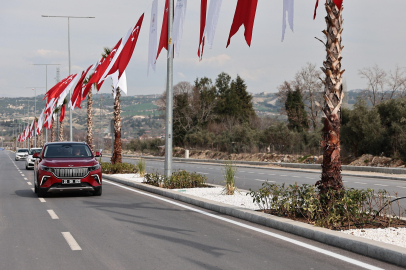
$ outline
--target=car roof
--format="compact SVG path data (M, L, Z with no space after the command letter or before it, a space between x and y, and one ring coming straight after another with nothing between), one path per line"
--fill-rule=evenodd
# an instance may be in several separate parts
M77 144L81 145L86 144L87 146L87 143L85 142L73 142L65 141L63 142L48 142L44 144L44 146L46 145L61 144Z

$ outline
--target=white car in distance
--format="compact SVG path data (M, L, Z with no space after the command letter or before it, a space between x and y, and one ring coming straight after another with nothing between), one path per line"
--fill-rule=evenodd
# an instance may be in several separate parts
M29 152L27 148L21 148L17 150L15 154L15 160L18 161L24 159L26 159L28 155L28 151Z
M42 149L43 148L31 148L26 159L25 166L26 170L35 168L34 167L34 164L36 159L33 158L34 153L40 153Z

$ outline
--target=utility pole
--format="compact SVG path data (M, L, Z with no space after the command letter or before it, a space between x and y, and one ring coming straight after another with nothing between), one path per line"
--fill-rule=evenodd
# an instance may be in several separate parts
M69 75L71 75L71 61L70 44L70 19L73 18L77 18L81 19L86 18L96 18L94 17L87 17L69 16L56 16L42 15L42 17L64 18L66 18L68 19L68 49L69 67ZM70 141L73 141L72 124L72 110L69 110L69 114L70 120L69 119L70 125ZM70 94L70 98L68 99L71 99L72 93L71 89L69 92Z
M45 88L43 87L25 87L28 88L32 88L33 91L34 89L34 100L35 104L34 109L34 121L36 118L36 88ZM34 148L38 147L37 146L36 143L36 139L37 133L36 135L36 131L35 129L34 136Z
M167 70L166 99L166 125L165 148L165 155L164 174L169 178L172 174L172 142L173 136L172 132L173 122L173 64L173 50L172 39L173 17L173 0L169 0L168 23L168 47Z

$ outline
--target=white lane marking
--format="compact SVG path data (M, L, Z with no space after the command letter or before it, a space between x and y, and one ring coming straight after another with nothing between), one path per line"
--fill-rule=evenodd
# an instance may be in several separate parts
M46 202L44 198L37 198L41 201L39 202Z
M265 182L267 180L257 179L253 179L257 181L261 181Z
M32 183L31 182L27 182L28 185L32 185Z
M355 182L353 183L360 184L366 184L368 183L359 182Z
M62 234L70 247L73 250L82 250L81 248L73 237L70 232L62 232Z
M54 219L59 219L59 218L53 210L47 210L47 211L53 220Z
M247 172L250 173L255 173L253 172Z
M406 187L398 186L396 187L401 188L406 188Z
M344 183L349 181L342 181Z
M373 184L379 186L384 186L385 187L389 185L377 184Z
M23 174L21 174L21 176L26 176Z
M314 180L316 178L307 177L305 178Z
M246 172L244 171L238 171L241 172Z
M197 172L197 173L205 175L208 175L210 173Z
M35 193L35 189L33 188L30 189Z
M25 176L24 179L24 180L28 180Z
M102 180L105 182L122 188L130 191L150 197L190 210L228 223L267 235L302 247L306 248L325 255L356 265L367 269L376 270L384 270L382 269L345 256L313 246L314 245L307 244L300 241L296 240L274 233L261 229L252 226L236 221L213 214L176 202L172 201L168 199L159 197L155 195L146 193L138 190L123 186L107 180Z

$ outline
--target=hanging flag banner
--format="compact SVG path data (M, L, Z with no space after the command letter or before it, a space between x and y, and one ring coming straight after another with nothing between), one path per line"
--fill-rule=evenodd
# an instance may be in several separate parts
M82 91L86 84L84 84L85 79L90 70L96 66L94 65L90 65L87 70L83 71L72 93L71 99L68 104L68 106L72 111L76 107L80 108L80 104L82 100Z
M158 47L158 49L155 62L157 60L162 49L165 48L167 51L168 49L168 26L169 6L169 0L166 0L165 3L165 7L164 12L162 25L161 29L160 40Z
M151 13L150 23L149 36L149 42L148 59L147 76L149 76L149 68L151 67L155 73L156 69L156 56L155 54L157 50L157 18L158 4L158 0L154 0L152 4Z
M65 115L65 104L63 104L61 110L59 122L62 123L63 119L64 121Z
M37 135L40 134L41 131L43 126L44 116L45 108L44 108L41 113L38 119L37 128Z
M294 29L294 23L293 25L294 19L294 0L284 0L283 5L283 15L282 34L282 43L284 40L287 25L286 20L286 14L288 14L288 20L290 28L292 31L293 33Z
M202 60L204 47L206 42L211 50L213 45L215 32L217 27L219 16L220 11L222 3L222 0L211 0L210 3L209 8L206 19L206 14L207 0L202 0L201 7L201 14L200 35L200 39L198 55L201 61Z
M179 57L180 48L181 44L181 40L183 35L183 27L185 19L187 6L187 0L176 0L175 10L174 11L173 32L173 41L176 55Z
M237 33L242 24L245 28L244 34L245 39L249 47L251 44L252 34L255 17L257 5L258 0L238 0L235 13L228 40L226 48L229 46L232 35L233 37Z

